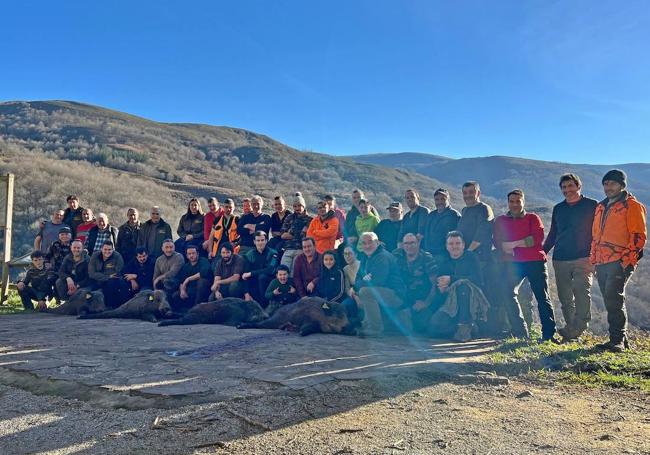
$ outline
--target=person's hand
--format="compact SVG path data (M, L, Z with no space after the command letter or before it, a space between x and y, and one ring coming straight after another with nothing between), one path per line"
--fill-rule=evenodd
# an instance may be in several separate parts
M18 282L16 286L19 291L23 291L25 288L25 284L22 282Z
M244 224L244 228L249 230L249 233L252 234L255 232L256 226L255 224L249 223L245 225Z
M130 281L131 285L131 289L134 291L137 291L139 288L139 286L136 280L132 280Z
M354 290L354 288L350 288L348 292L348 295L353 298L357 295L356 294Z
M209 247L209 246L211 242L210 240L205 240L202 244L203 249L207 251L208 251Z
M126 274L125 273L124 278L129 281L134 280L136 280L138 276L136 275L138 274Z
M313 282L310 282L306 287L306 289L308 293L312 293L314 291L315 285Z
M246 301L251 301L253 300L250 294L247 292L246 294L245 292L244 299Z
M77 288L77 286L73 283L75 282L70 282L73 280L71 280L67 282L67 294L70 295L74 294L76 292Z
M52 264L50 262L46 262L45 261L44 266L46 270L50 270L52 268Z
M224 298L223 297L222 294L218 291L214 291L215 298L216 300L220 300Z
M274 289L273 294L276 295L280 295L281 293L280 289L279 288L275 288L277 289Z
M187 235L186 235L185 239L186 241L190 241L194 238L193 235L189 234Z
M416 300L416 301L412 308L416 311L421 311L427 307L427 305L424 301L420 300Z
M242 279L245 280L250 279L252 275L252 272L246 272L242 274Z
M180 286L179 291L180 296L182 299L186 299L189 297L187 293L185 283L184 283Z
M290 286L289 293L296 293L296 289L292 286Z
M159 278L154 279L153 284L153 288L155 289L158 282L160 281L161 277L157 277Z
M219 288L219 284L215 282L211 287L211 289L210 287L211 292L215 292L216 293Z
M47 305L45 301L43 300L39 300L37 303L37 311L42 311L47 309Z

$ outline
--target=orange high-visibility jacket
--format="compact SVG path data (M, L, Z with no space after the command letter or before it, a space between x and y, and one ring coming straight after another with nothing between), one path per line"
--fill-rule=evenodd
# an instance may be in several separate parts
M233 216L230 220L230 225L228 226L225 221L225 217L219 215L215 220L211 230L211 237L212 241L211 250L213 257L219 257L219 245L224 242L227 241L231 243L235 249L234 253L238 253L239 249L238 243L239 235L237 232L237 225L239 220L239 216ZM227 233L227 238L223 238L226 231Z
M322 254L324 252L328 250L334 249L338 231L339 224L337 219L333 214L324 220L321 220L319 216L314 217L309 226L307 232L307 237L313 237L316 243L315 247L318 252Z
M592 229L592 239L590 259L592 264L604 264L620 260L624 268L636 265L641 256L647 238L646 215L646 207L636 200L631 194L624 192L623 197L606 210L607 200L602 201L597 205Z

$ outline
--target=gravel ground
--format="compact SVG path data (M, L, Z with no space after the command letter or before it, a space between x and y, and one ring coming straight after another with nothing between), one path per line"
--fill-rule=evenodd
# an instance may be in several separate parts
M506 384L493 384L468 377L459 379L440 377L435 383L429 378L344 381L316 385L307 389L251 399L238 398L225 402L196 405L164 410L158 409L133 410L102 408L92 403L49 396L38 396L13 387L0 386L0 454L46 453L51 454L202 454L225 453L248 454L321 454L460 453L493 454L546 453L573 454L650 453L650 401L647 394L579 388L511 380ZM418 381L427 384L418 389Z

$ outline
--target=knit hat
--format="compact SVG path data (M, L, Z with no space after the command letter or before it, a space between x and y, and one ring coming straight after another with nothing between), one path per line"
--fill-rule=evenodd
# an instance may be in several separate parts
M293 203L294 205L298 204L304 207L306 207L305 199L304 198L300 192L296 192L294 196Z
M389 206L386 208L387 210L394 209L402 210L402 205L400 202L394 201L396 202L391 202Z
M626 187L626 181L627 177L624 171L619 169L614 169L607 172L602 179L602 185L608 180L616 182L620 184L624 187Z
M434 195L435 196L439 194L445 195L448 199L449 195L449 191L447 189L441 188L437 188L439 189L435 190Z

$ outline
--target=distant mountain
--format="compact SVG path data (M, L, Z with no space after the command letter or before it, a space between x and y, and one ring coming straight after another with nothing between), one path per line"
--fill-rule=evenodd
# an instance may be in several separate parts
M505 204L505 195L514 188L520 188L524 190L530 203L537 205L551 205L562 199L558 184L560 175L567 172L573 172L580 176L584 185L584 193L598 200L603 198L601 179L606 171L615 167L623 169L628 175L628 186L632 193L646 204L650 204L650 163L634 163L611 166L582 164L572 164L501 156L455 159L421 153L381 154L362 155L351 157L359 162L394 167L414 171L444 182L451 186L451 190L459 194L461 185L468 180L475 180L479 182L483 193Z
M205 125L160 123L113 110L70 101L0 102L0 173L13 172L17 175L15 213L14 254L27 252L35 234L35 219L48 216L54 209L65 206L65 197L73 192L80 196L82 205L107 212L114 225L125 222L126 208L133 206L146 213L151 205L160 205L175 231L177 221L184 211L189 197L231 197L238 201L245 196L260 194L268 200L265 210L272 210L270 198L283 194L289 203L294 192L301 191L307 200L309 210L314 211L318 197L328 193L335 195L343 207L349 206L349 196L354 188L361 188L382 213L390 201L402 198L405 189L412 186L420 188L425 200L432 201L434 189L441 183L417 173L357 162L353 159L299 151L265 136L241 129Z

